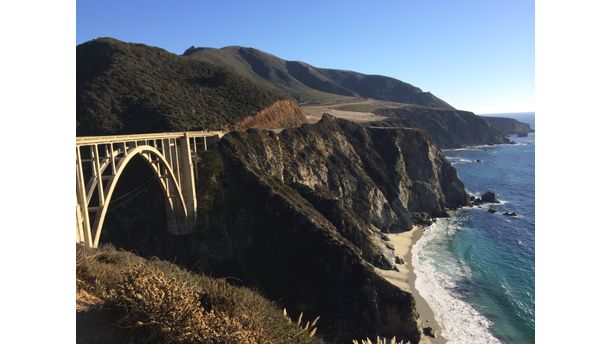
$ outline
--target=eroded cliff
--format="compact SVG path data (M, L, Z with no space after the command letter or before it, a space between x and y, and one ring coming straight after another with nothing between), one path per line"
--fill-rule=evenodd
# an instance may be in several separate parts
M279 301L288 309L303 313L308 317L321 316L320 329L325 338L343 342L353 338L378 335L397 336L417 342L420 335L412 296L392 285L375 273L373 266L392 270L396 264L394 248L383 240L384 232L408 230L415 221L427 221L430 216L445 216L447 208L454 208L466 204L468 197L454 170L425 132L417 129L378 129L365 127L325 115L319 123L286 130L280 133L257 130L229 133L219 143L217 149L202 156L199 191L200 209L200 238L199 261L206 262L207 270L226 274L230 271L248 285L257 286L266 296Z

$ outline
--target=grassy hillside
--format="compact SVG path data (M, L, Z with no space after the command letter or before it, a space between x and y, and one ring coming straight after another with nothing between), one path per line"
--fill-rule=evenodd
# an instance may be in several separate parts
M162 49L139 44L131 44L108 38L101 38L77 45L77 131L78 135L212 129L228 128L248 116L254 115L279 100L288 99L285 95L268 87L251 81L225 68L205 62L176 55Z
M289 95L301 103L316 103L346 101L357 98L371 98L446 109L453 109L450 105L433 95L407 83L389 77L377 75L368 75L351 71L318 68L302 62L284 60L275 56L256 49L236 46L232 46L219 49L209 48L188 48L183 55L199 60L227 67L254 81L274 88L279 91Z
M306 329L306 319L300 319L299 326L296 319L292 320L276 305L249 289L230 285L222 279L216 279L188 272L171 263L155 259L147 260L128 252L116 250L109 246L94 250L77 246L77 343L210 343L214 344L271 343L323 343L314 336L316 327L309 321Z

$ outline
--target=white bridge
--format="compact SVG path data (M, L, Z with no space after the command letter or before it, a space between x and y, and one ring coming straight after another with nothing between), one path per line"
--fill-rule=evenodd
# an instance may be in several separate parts
M207 150L209 144L221 138L225 132L217 131L193 131L189 132L178 132L131 135L76 137L77 203L76 209L77 227L76 241L90 247L98 247L103 224L115 189L119 179L132 158L139 156L148 162L165 194L165 207L168 230L173 234L187 234L193 231L196 221L197 202L196 193L197 165L197 150Z

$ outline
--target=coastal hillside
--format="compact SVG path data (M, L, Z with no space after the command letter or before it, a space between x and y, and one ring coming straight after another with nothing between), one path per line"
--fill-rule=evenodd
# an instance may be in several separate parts
M76 85L77 97L76 115L77 123L77 135L109 134L193 130L215 130L228 129L250 116L264 119L269 128L298 125L306 121L298 106L293 105L288 97L275 90L253 82L225 68L205 62L176 55L159 48L138 44L127 43L110 38L100 38L78 45L76 49L77 73ZM275 116L257 115L271 106Z
M198 233L174 238L161 229L152 230L163 221L141 222L151 219L144 210L138 218L112 222L103 236L112 238L111 242L130 250L136 244L139 254L160 256L214 276L232 276L232 281L255 288L268 298L297 314L303 312L306 320L321 316L318 331L326 341L341 342L380 335L409 339L416 343L421 333L412 295L393 285L375 272L374 267L391 271L405 263L396 253L385 233L408 230L415 224L430 223L432 218L448 216L447 210L467 204L468 196L454 169L426 133L417 129L369 128L325 115L319 123L285 130L279 133L252 129L226 134L214 149L200 154L198 193ZM146 202L135 200L144 209Z
M534 131L528 123L525 123L512 118L481 116L482 120L483 119L493 127L505 135L525 135L529 133Z
M420 128L426 131L440 148L456 148L475 145L488 145L495 144L510 143L510 140L481 117L466 111L429 109L417 108L382 108L373 110L376 115L386 117L385 119L368 123L368 125L376 127L407 127Z
M303 62L285 60L271 54L252 48L236 46L230 46L219 49L213 48L199 48L191 47L184 52L184 56L226 67L246 77L255 82L266 85L292 97L300 103L313 103L346 101L357 98L369 98L438 108L453 109L450 105L428 92L424 92L417 87L390 77L378 75L369 75L351 71L334 69L318 68Z
M306 319L298 326L297 319L291 319L276 305L250 289L233 286L222 279L217 279L189 272L174 264L154 258L148 260L129 252L117 250L110 245L95 250L77 246L76 265L77 290L76 297L76 344L134 343L181 343L238 344L286 343L315 344L324 342L315 337L317 324L308 319L309 326L305 327Z

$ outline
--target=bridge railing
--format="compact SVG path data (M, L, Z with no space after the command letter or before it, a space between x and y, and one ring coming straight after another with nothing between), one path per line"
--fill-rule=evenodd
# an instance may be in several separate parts
M82 136L76 138L76 146L84 145L101 144L123 142L127 142L142 141L160 139L175 139L185 137L195 138L206 137L221 137L226 133L222 131L188 131L184 132L167 132L157 133L135 134L100 136Z

